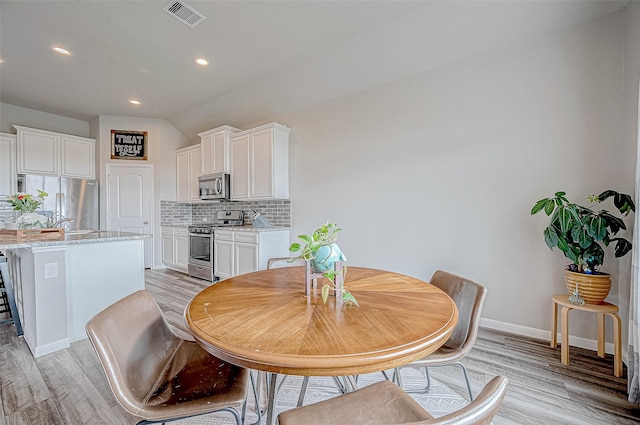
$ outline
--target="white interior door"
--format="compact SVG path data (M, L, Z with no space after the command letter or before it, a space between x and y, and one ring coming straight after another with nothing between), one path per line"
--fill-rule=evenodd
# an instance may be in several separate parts
M131 165L107 164L107 230L120 231L141 234L152 234L153 203L152 194L152 165L141 166ZM152 238L146 238L144 245L145 249L144 258L145 268L152 268Z

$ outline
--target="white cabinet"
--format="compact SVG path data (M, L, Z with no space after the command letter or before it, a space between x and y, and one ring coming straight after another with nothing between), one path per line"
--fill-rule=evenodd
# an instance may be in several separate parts
M234 246L233 242L234 238L234 232L230 231L214 230L214 275L221 279L225 279L234 276Z
M69 177L95 179L95 140L66 135L61 135L60 139L61 157L60 167L61 165L60 175L64 177Z
M289 128L276 123L272 123L260 127L234 134L231 139L231 200L268 199L289 199Z
M176 166L177 184L176 193L178 202L189 202L199 200L198 185L198 178L202 173L202 157L201 144L180 149L176 151Z
M188 254L189 248L188 231L186 228L176 227L162 227L162 262L169 268L186 273L188 265Z
M16 136L11 134L0 133L0 200L3 200L6 196L14 194L17 190L16 185Z
M232 135L240 131L239 129L228 126L223 126L198 134L201 138L202 160L202 174L219 173L230 173L230 143Z
M19 126L14 126L17 130L17 172L21 174L35 174L76 178L95 179L95 140L87 138Z
M266 269L269 258L287 256L289 243L289 229L271 229L267 231L247 230L220 230L216 229L214 235L214 273L218 278L223 279L250 272Z

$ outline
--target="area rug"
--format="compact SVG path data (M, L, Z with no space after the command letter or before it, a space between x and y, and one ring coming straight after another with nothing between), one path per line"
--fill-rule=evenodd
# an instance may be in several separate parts
M431 415L438 417L462 408L468 404L465 399L440 382L431 378L431 388L427 394L410 394L413 398L425 408ZM309 382L304 402L305 405L334 397L340 394L332 378L328 377L312 377ZM288 376L282 385L277 395L276 408L276 414L282 411L291 409L296 407L300 388L302 381L302 377L294 376ZM173 423L183 425L219 425L234 424L235 422L231 414L227 413L217 413L182 420ZM425 377L419 370L412 368L405 368L402 373L403 385L407 388L417 388L425 385ZM384 379L382 373L372 373L374 374L361 375L358 380L358 386L363 387ZM255 412L253 399L251 396L247 410L246 424L253 424L257 419ZM263 417L261 424L266 424L266 418Z

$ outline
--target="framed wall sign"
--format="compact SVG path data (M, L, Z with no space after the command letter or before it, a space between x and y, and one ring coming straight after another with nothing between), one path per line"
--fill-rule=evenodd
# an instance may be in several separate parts
M147 160L147 152L148 132L144 131L111 130L111 159Z

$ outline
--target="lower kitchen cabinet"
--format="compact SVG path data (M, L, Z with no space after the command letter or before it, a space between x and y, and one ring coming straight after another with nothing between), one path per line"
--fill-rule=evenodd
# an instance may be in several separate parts
M188 262L189 244L188 231L186 228L178 227L162 227L162 262L169 268L182 272L187 272Z
M288 256L289 230L285 229L216 230L214 236L214 273L221 280L241 274L266 269L268 258Z

